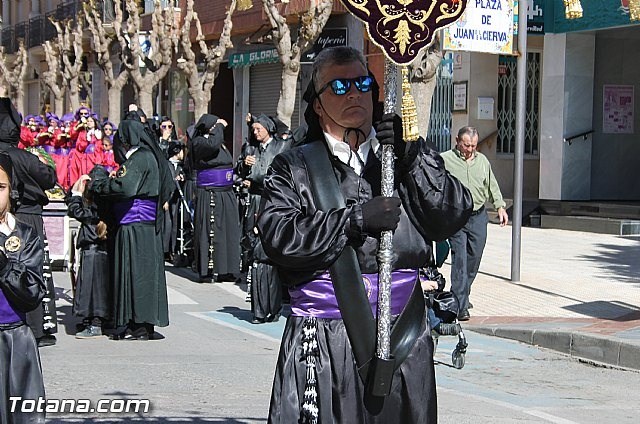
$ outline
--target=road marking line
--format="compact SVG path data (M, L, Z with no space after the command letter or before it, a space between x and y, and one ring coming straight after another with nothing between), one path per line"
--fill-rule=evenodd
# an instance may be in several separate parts
M544 419L555 424L578 424L580 423L559 417L537 410L524 407L510 403L478 395L471 394L453 389L438 387L437 391L451 394L462 395L475 400L483 402L487 402L495 405L510 409L515 410L524 414L533 416Z

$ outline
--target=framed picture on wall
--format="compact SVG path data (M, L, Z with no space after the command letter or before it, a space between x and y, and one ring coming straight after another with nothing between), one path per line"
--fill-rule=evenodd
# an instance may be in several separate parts
M453 82L453 97L452 112L467 112L468 96L467 88L468 86L468 81L463 81L459 82Z

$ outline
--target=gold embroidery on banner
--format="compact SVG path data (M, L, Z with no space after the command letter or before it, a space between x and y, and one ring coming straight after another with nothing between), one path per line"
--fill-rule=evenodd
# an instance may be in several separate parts
M363 11L368 17L370 14L369 10L366 7L368 3L368 0L346 0L347 2L357 9Z
M364 19L367 27L367 32L377 34L378 41L373 37L374 43L378 44L380 39L389 45L378 45L385 50L396 55L398 51L403 57L414 57L417 53L417 47L432 37L432 32L441 26L431 27L432 23L426 22L431 18L436 25L444 20L454 19L460 16L464 10L464 2L460 0L445 1L441 0L431 0L422 6L414 0L376 0L370 4L368 0L342 0L345 4L365 14L370 20Z
M21 241L19 237L15 236L11 236L5 241L5 245L4 246L6 251L11 252L15 252L19 250L21 246Z

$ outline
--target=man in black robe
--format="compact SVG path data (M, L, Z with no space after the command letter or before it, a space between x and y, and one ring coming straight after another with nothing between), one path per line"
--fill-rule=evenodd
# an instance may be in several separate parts
M162 204L165 200L162 193L167 190L163 186L159 168L166 160L160 155L154 154L154 143L145 131L142 123L136 120L123 120L118 130L119 157L126 150L124 160L114 177L97 178L90 183L89 189L103 200L113 200L113 213L118 226L115 238L114 265L113 317L116 327L128 326L122 338L129 340L148 340L154 336L154 326L168 326L168 307L162 236Z
M6 152L12 161L18 187L21 196L15 208L15 215L17 219L35 228L44 249L46 240L42 215L44 206L49 203L45 190L53 188L57 180L56 171L43 160L31 153L18 148L20 129L20 118L9 98L0 98L0 151ZM41 305L27 314L27 323L32 330L39 346L46 346L56 344L56 339L54 335L57 331L57 318L55 302L55 292L48 254L44 254L43 259L43 275L47 289Z
M256 141L253 146L248 141L242 150L242 154L236 167L237 172L242 179L242 184L249 192L249 202L242 221L243 238L242 246L250 251L248 255L250 264L247 277L251 284L251 298L252 310L254 318L252 322L256 324L277 321L280 315L282 304L282 294L281 283L276 270L264 253L255 231L255 223L263 189L264 178L268 167L276 156L290 148L291 142L277 137L276 132L276 125L270 117L262 114L251 119L251 131Z
M432 340L425 319L425 305L418 277L418 268L424 265L431 253L430 240L443 240L461 228L471 212L470 193L445 171L442 159L421 140L415 143L403 143L400 118L389 113L373 128L373 89L376 81L369 75L362 54L349 46L324 49L314 62L311 82L305 96L309 104L305 115L309 128L306 145L292 149L276 157L265 180L258 225L263 246L269 257L278 265L282 281L289 286L292 313L285 328L275 375L269 415L269 423L317 422L324 423L436 423L437 412ZM391 289L391 351L394 356L386 383L391 393L382 397L377 377L384 377L385 363L374 359L378 267L376 261L379 233L394 229ZM392 198L380 196L382 144L394 144L396 156L395 167L396 192Z
M189 155L190 167L196 174L194 222L194 251L197 271L199 276L199 282L213 282L225 279L234 279L239 272L240 262L240 230L237 200L233 191L233 158L224 143L223 132L227 122L214 115L205 114L197 122L194 131L194 135L190 143Z

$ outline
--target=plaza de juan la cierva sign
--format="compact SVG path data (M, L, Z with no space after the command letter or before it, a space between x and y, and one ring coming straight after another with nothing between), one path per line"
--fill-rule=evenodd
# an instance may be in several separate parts
M349 12L365 23L369 35L373 42L380 47L391 61L399 65L407 65L417 56L420 51L432 43L436 31L451 24L460 18L466 6L467 0L341 0Z

